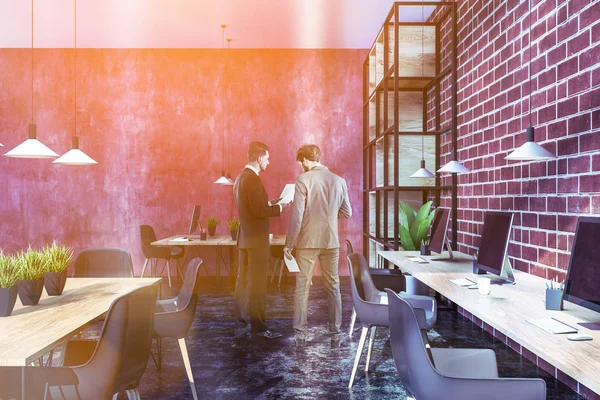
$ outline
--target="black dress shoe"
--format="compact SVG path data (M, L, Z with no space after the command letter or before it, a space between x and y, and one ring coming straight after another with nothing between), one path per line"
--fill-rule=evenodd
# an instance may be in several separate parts
M279 338L283 336L281 333L274 332L269 330L267 330L263 332L256 333L256 336L261 337L264 339L275 339Z
M248 326L241 328L236 328L234 331L234 335L236 339L239 339L244 338L250 336L251 328L251 327L249 324Z

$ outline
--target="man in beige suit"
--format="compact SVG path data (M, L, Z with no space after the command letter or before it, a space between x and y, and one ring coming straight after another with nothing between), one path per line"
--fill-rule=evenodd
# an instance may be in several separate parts
M320 265L326 292L329 299L329 327L332 338L331 347L339 346L342 336L340 328L341 324L341 297L339 285L338 263L339 257L338 218L350 218L352 212L345 180L332 172L320 163L321 155L319 147L315 145L305 145L298 149L296 159L305 172L298 176L295 186L295 193L286 244L283 252L288 259L292 258L291 250L296 249L296 258L300 271L296 278L296 286L293 323L297 345L301 346L305 344L308 331L307 316L309 290L317 258Z

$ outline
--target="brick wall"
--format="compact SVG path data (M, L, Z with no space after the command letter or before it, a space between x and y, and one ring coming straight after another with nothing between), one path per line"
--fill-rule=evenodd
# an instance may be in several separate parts
M543 277L563 279L566 272L578 215L600 215L600 0L532 0L532 30L529 36L528 2L515 0L458 0L458 158L473 172L459 176L458 249L471 254L478 247L485 210L513 210L515 215L509 253L513 267ZM545 162L510 162L503 159L509 152L524 143L530 108L537 141L558 156L557 160ZM531 41L532 102L529 101L529 45ZM443 139L442 144L443 164L450 153L449 140ZM443 197L442 205L449 206L449 197Z

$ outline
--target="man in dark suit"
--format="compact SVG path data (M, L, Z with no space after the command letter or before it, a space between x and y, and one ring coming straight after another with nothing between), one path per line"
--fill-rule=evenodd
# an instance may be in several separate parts
M239 270L235 290L235 314L237 326L235 332L236 337L244 337L250 332L266 339L273 339L283 336L279 333L270 331L265 323L267 278L267 267L269 252L269 218L279 216L282 210L290 205L272 204L268 199L267 193L259 176L260 172L265 171L269 162L269 155L268 148L264 143L251 141L248 152L248 163L236 179L234 186L234 194L240 222L240 228L238 240L239 254Z

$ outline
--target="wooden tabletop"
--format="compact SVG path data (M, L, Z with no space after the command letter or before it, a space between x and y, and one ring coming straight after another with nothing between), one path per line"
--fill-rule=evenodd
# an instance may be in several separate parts
M480 295L478 291L455 285L449 280L460 278L469 278L476 281L478 276L472 273L472 260L470 256L454 251L455 261L430 261L426 264L420 264L407 260L406 256L417 256L420 252L382 251L379 255L412 275L419 280L519 344L594 391L600 394L600 330L592 330L581 324L596 323L600 326L600 314L569 302L564 302L564 311L551 311L545 309L545 279L520 271L514 270L516 284L492 285L490 295ZM569 341L564 334L551 334L527 322L528 319L555 318L578 329L579 333L593 336L593 341ZM426 259L435 257L421 256Z
M237 241L231 239L231 236L219 236L209 237L205 240L200 240L200 235L176 235L150 243L154 246L173 246L177 245L182 246L237 246ZM270 245L277 246L281 246L285 245L286 235L274 235L273 240L270 241ZM185 238L190 240L173 240L177 238Z
M101 318L108 310L112 302L118 297L141 287L159 283L161 278L68 278L63 294L59 296L47 296L45 289L38 305L34 306L23 306L18 298L11 316L0 318L0 366L22 366L27 365L69 339L83 327Z

